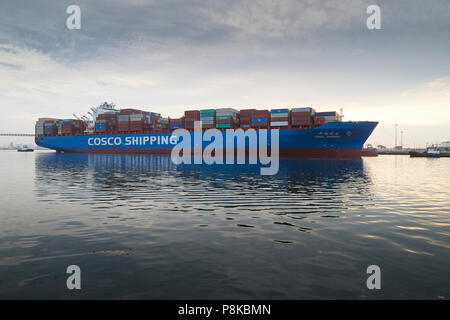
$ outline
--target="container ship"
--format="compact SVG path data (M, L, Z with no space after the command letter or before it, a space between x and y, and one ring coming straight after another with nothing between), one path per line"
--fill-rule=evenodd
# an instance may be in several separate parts
M245 131L251 129L259 130L266 129L269 136L274 129L279 129L279 156L317 157L348 157L377 156L376 151L363 149L364 144L379 122L371 121L342 121L342 116L336 112L318 112L313 108L286 108L266 110L248 109L238 110L231 108L196 110L185 111L183 116L178 118L163 117L158 113L132 109L117 109L113 104L103 103L102 105L92 108L88 116L78 117L74 115L76 119L64 119L40 118L35 125L35 144L60 152L77 153L152 153L159 154L170 153L177 142L172 131L179 129L188 130L194 142L194 124L200 121L202 130L215 129L223 131L233 129L241 129ZM202 148L206 147L211 142L203 142Z

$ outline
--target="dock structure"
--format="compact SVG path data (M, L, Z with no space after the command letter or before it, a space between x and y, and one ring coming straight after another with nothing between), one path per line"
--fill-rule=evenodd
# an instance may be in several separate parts
M22 133L0 133L0 136L30 136L34 137L35 135L36 134Z

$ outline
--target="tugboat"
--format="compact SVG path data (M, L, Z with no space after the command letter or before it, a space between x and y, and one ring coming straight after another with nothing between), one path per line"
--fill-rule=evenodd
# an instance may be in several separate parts
M34 152L34 149L29 147L25 145L20 147L16 150L19 152Z
M410 157L422 157L435 158L446 157L450 157L450 152L446 152L445 150L441 150L438 146L434 145L431 145L433 146L427 148L424 152L410 151L409 153Z

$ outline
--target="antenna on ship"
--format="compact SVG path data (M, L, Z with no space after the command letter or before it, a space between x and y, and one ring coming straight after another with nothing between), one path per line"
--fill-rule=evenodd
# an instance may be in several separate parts
M344 116L343 109L343 108L340 108L340 111L341 121Z

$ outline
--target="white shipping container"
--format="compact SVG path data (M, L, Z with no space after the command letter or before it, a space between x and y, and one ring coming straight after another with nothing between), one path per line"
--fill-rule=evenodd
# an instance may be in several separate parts
M290 115L287 113L272 113L271 116L271 118L286 118Z
M57 119L49 118L39 118L37 122L40 123L42 123L46 121L47 120L55 120Z
M215 119L215 117L200 117L200 120L203 121L214 121Z
M238 110L231 108L218 108L220 109L216 109L216 114L219 113L235 113L235 114L239 112Z
M118 117L118 121L128 121L130 118L130 116L128 115L119 115Z
M217 117L229 116L233 118L234 119L238 118L237 117L237 114L227 113L217 113L216 116Z
M294 108L290 111L295 112L312 112L313 110L313 109L308 107L306 108Z
M136 115L130 115L130 120L133 121L138 121L143 119L144 118L143 115L139 114L134 114Z
M279 121L275 122L271 122L270 125L273 126L277 127L280 126L288 126L288 121Z

